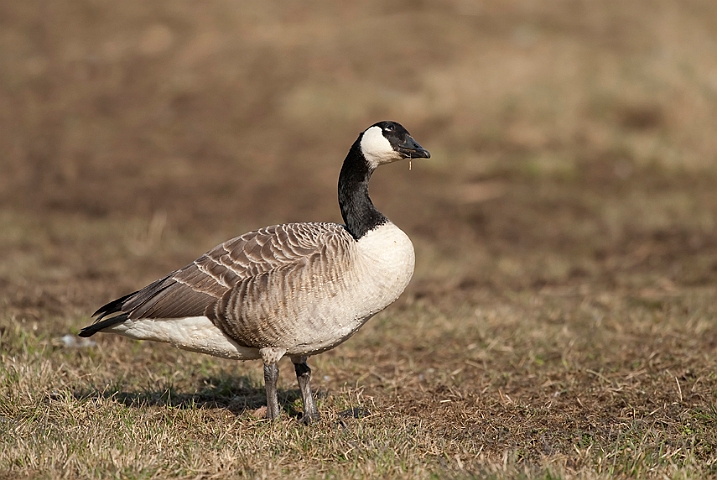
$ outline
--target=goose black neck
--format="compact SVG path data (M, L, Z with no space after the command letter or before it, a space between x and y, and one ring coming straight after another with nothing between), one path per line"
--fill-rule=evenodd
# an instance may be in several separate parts
M368 186L373 170L361 152L359 139L352 146L343 164L339 178L338 189L338 198L342 216L348 231L357 240L376 227L385 223L389 220L375 208L368 194Z

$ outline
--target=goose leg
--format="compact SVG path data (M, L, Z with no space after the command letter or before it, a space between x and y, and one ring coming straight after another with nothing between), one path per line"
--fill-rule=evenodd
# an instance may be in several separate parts
M264 364L264 375L267 403L267 409L266 418L272 421L279 417L279 407L277 395L277 382L279 375L279 369L277 363L273 363L269 364Z
M320 416L317 408L314 402L310 384L311 370L307 364L307 357L300 357L296 358L292 358L301 393L304 410L302 422L306 424L319 420Z
M259 350L261 356L264 364L264 373L265 387L267 399L267 411L266 418L273 421L279 417L280 413L277 395L277 384L279 373L278 362L285 355L286 349L275 347L266 347Z

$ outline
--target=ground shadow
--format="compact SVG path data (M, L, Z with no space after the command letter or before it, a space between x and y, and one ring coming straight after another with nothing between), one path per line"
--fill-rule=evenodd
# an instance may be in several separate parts
M229 378L222 376L203 377L197 390L188 394L185 388L178 388L170 384L130 390L120 383L103 387L92 387L74 392L73 396L79 400L96 399L101 398L114 400L128 407L164 406L185 409L226 409L237 415L266 406L266 396L264 387L255 385L249 377L243 376ZM278 394L280 407L289 417L302 417L302 412L293 406L300 395L299 390L278 389Z

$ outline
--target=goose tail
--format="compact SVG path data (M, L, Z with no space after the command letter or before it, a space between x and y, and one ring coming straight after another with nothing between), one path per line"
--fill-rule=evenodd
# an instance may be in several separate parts
M92 316L97 318L93 324L83 328L79 333L79 337L89 337L104 329L121 323L127 320L129 315L127 312L122 312L122 308L126 301L139 292L134 292L108 303L97 310Z

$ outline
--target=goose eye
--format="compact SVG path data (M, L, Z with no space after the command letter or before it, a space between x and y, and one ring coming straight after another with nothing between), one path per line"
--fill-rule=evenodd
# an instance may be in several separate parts
M384 126L384 131L387 132L391 132L395 131L395 127L393 125L389 125L385 127Z

